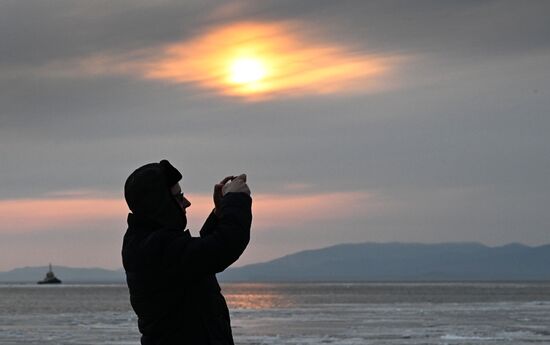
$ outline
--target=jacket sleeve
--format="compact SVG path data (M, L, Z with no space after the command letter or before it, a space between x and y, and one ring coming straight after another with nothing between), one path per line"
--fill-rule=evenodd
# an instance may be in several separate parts
M169 265L188 278L198 275L219 273L223 271L238 259L245 249L249 242L252 217L251 208L252 201L249 195L242 193L228 193L222 200L219 216L217 220L212 218L213 214L208 218L202 230L200 238L186 238L176 239L168 246L165 258Z
M218 218L214 212L215 211L212 211L206 220L201 229L199 233L200 233L200 237L205 237L211 234L215 229L218 223Z

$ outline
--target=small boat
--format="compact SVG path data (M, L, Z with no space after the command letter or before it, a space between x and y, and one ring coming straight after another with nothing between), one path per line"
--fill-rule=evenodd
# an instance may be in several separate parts
M50 262L49 266L49 270L46 274L45 278L42 280L37 282L37 284L59 284L63 282L55 276L52 270L52 267Z

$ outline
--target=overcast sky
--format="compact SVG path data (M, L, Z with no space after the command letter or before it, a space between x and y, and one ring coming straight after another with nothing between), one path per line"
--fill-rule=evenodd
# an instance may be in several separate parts
M167 158L184 173L182 188L193 204L188 211L190 232L196 234L212 206L211 197L213 185L227 175L247 172L254 200L253 240L237 265L263 261L300 250L348 242L416 242L477 241L493 246L514 242L536 245L550 243L550 3L546 1L198 1L6 1L0 3L0 271L22 266L47 264L120 268L120 249L128 212L122 194L124 180L137 166ZM253 84L241 84L226 73L240 53L255 58L265 69Z

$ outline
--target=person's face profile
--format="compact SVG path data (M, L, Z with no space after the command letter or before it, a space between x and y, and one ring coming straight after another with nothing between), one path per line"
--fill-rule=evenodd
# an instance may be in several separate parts
M181 189L181 187L178 182L175 185L171 187L170 192L172 196L176 201L180 207L184 210L191 205L190 201L185 197Z

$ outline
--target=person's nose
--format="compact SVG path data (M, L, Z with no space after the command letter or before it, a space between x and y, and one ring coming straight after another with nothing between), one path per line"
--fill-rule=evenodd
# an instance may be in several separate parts
M182 206L184 209L189 207L191 206L191 202L185 197L183 197L183 201Z

